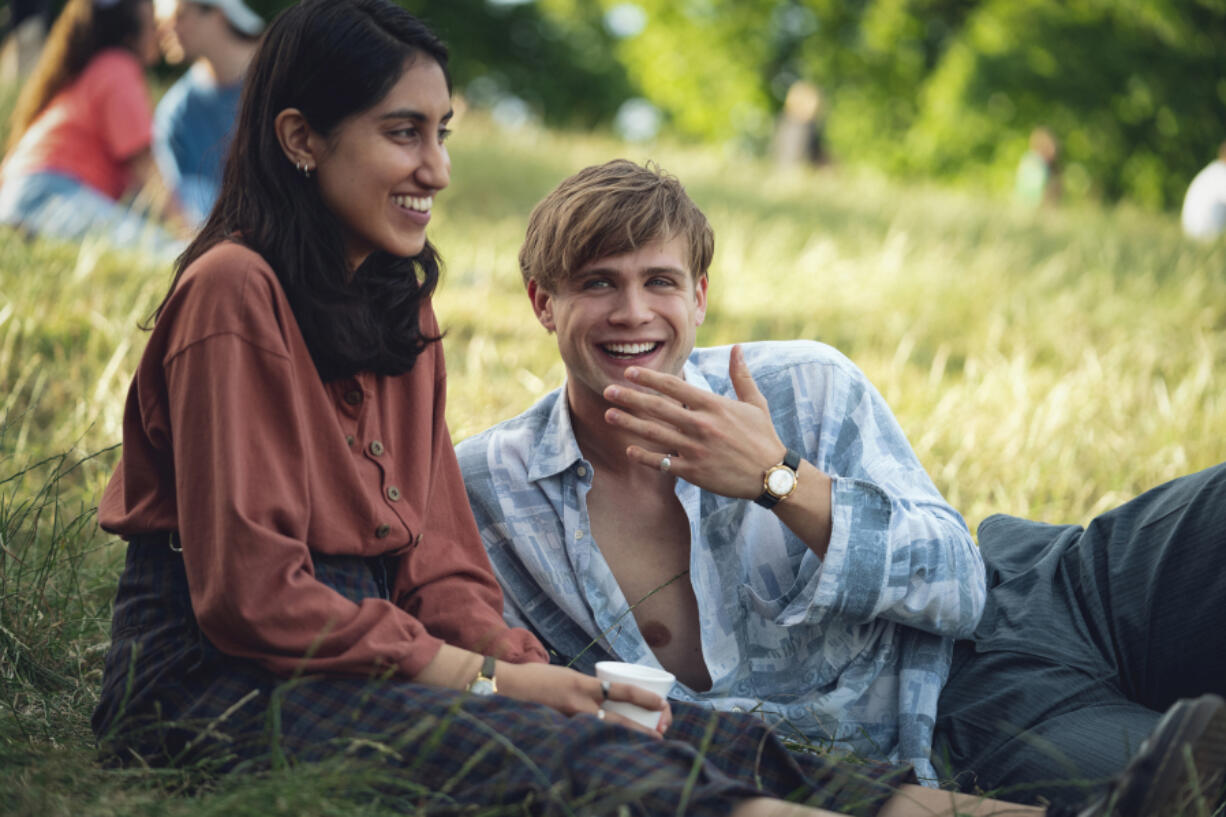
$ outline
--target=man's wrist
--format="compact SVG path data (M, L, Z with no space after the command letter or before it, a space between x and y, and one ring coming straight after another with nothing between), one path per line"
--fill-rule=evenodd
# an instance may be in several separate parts
M798 471L801 460L799 453L789 448L786 452L781 462L767 469L763 476L763 491L754 501L762 507L770 509L793 494L798 484Z

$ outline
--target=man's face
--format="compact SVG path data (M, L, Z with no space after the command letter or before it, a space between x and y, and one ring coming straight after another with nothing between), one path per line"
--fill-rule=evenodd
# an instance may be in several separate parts
M539 322L557 335L559 350L568 371L568 395L572 407L577 409L593 400L603 404L602 389L613 383L625 384L624 370L634 365L678 375L694 346L696 330L705 317L707 282L705 275L695 281L689 270L686 242L680 237L652 242L635 251L598 259L585 265L569 279L560 283L555 293L548 293L530 281L528 290Z
M163 51L169 63L191 62L200 57L212 39L224 35L225 21L222 12L214 7L184 0L161 0L157 3L161 25L161 39Z

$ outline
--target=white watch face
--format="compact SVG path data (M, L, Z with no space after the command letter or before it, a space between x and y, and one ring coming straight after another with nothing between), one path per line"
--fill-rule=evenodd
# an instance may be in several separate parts
M777 468L768 475L767 486L770 492L776 496L783 496L789 493L792 489L796 480L794 473L786 468Z
M480 677L472 682L468 690L475 695L486 696L494 694L494 686L491 679Z

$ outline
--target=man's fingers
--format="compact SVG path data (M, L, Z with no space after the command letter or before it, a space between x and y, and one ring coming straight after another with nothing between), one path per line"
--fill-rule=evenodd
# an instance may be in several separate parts
M729 369L730 380L739 400L764 407L766 402L755 382L745 360L741 345L737 344L732 349L730 354Z
M685 438L679 433L680 429L666 421L667 418L655 419L645 419L626 410L612 408L605 411L605 421L673 450L684 442ZM684 420L684 416L677 416L676 421Z
M702 390L686 382L677 376L641 367L632 367L626 370L626 378L631 382L658 392L663 395L674 399L677 403L694 407L702 405L710 395Z
M652 451L648 451L637 446L629 446L626 451L627 457L633 462L655 470L665 471L685 479L687 467L684 459L676 454L668 454Z

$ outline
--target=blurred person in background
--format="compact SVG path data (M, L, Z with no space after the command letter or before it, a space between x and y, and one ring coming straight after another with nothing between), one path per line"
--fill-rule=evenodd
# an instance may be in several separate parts
M50 32L35 71L22 90L12 115L7 155L0 169L0 223L21 227L29 233L74 240L96 232L118 246L143 246L156 252L177 253L178 242L162 228L148 220L139 208L120 202L128 195L139 191L154 214L171 218L178 212L159 175L151 155L152 108L144 70L160 58L151 0L69 0Z
M1019 162L1015 178L1015 197L1024 204L1032 208L1054 205L1059 202L1062 192L1059 173L1059 144L1051 130L1045 127L1037 127L1031 132L1028 149Z
M1195 176L1187 190L1182 208L1181 221L1185 235L1196 240L1211 241L1226 231L1226 140L1219 145L1218 157Z
M217 197L224 161L236 121L244 78L264 27L264 19L241 0L157 0L158 17L163 21L163 48L169 62L190 62L189 70L164 94L155 111L153 152L160 172L182 207L186 218L194 224L202 223Z
M0 82L16 84L22 81L31 73L41 51L51 17L49 0L12 0L9 6L8 30L0 47Z

